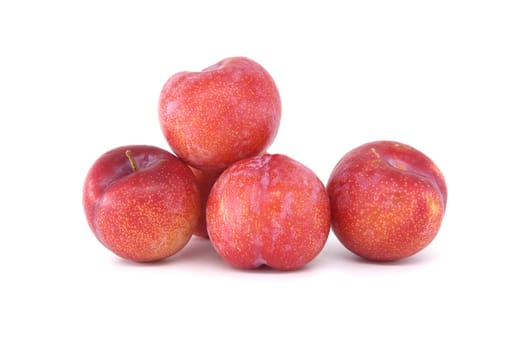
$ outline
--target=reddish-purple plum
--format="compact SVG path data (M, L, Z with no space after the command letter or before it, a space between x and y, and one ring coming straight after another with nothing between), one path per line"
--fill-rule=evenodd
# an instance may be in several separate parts
M281 102L277 87L270 74L259 64L252 60L242 57L231 57L223 60L199 72L180 72L170 77L163 87L159 99L159 119L162 131L172 150L182 159L195 168L210 170L222 170L238 160L261 154L271 145L277 133L281 117Z
M447 193L446 184L442 173L432 160L421 152L407 145L391 141L378 141L365 144L350 151L341 159L332 172L327 187L331 203L333 231L344 246L361 257L376 261L388 261L400 259L410 256L422 250L434 239L438 232L446 209Z
M213 186L209 196L206 212L209 236L214 247L224 260L237 268L250 269L265 265L280 270L291 270L300 268L315 258L323 248L330 230L330 214L329 199L323 184L310 169L287 156L265 154L238 161L224 171Z
M107 152L97 159L88 172L83 189L83 206L90 228L101 243L120 257L130 260L142 262L161 260L174 254L184 247L189 240L196 226L199 215L199 195L193 174L189 167L172 154L162 149L152 146L135 145L116 148Z

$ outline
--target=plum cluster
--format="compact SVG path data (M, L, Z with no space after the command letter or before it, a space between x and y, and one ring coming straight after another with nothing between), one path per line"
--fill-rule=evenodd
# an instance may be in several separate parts
M210 240L214 248L223 259L237 268L252 269L264 265L280 270L292 270L300 268L314 259L323 249L331 229L343 245L356 254L370 260L389 261L408 257L425 248L438 233L446 207L447 191L443 175L430 158L410 146L392 141L378 141L365 144L348 152L334 168L326 187L311 169L285 155L266 153L277 134L281 118L281 99L275 83L270 74L258 63L244 56L225 59L199 72L180 72L170 77L161 90L159 101L159 121L164 136L173 153L155 146L133 145L115 148L100 156L88 171L83 189L83 207L90 228L101 243L122 258L143 262L162 260L178 252L187 244L193 234Z

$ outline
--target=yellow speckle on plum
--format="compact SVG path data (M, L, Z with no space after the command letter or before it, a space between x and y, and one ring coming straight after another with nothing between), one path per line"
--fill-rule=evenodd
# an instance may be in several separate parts
M433 217L440 215L441 209L440 211L441 206L438 202L436 198L432 196L428 196L427 200L427 204L429 209L429 211Z

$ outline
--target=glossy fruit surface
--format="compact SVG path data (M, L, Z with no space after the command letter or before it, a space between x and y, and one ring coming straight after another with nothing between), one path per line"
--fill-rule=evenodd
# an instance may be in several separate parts
M266 154L239 161L227 169L218 179L211 190L207 206L207 221L210 238L217 252L228 262L238 268L252 269L264 265L281 270L290 270L302 267L317 256L326 242L330 227L330 212L328 196L322 183L310 169L286 156Z
M198 188L200 196L200 214L197 226L194 233L197 236L208 239L208 232L206 222L206 206L211 189L217 179L220 175L222 171L210 171L202 170L190 167L195 176L197 188Z
M332 227L335 234L345 247L356 254L370 260L383 261L395 260L411 256L426 247L435 237L438 232L445 212L447 197L447 189L443 175L433 161L421 152L407 145L391 141L378 141L365 144L350 151L341 159L334 169L328 182L327 188L331 202Z
M261 154L271 145L277 133L281 118L281 102L277 87L269 73L260 65L254 61L243 57L233 57L221 61L199 72L180 72L172 76L165 84L161 92L159 102L159 119L162 131L172 150L187 163L196 168L210 170L222 170L238 160Z
M190 238L196 226L199 214L199 196L194 177L189 167L171 153L153 146L134 145L117 148L109 151L96 160L88 172L83 189L83 207L90 227L99 241L114 253L126 259L136 261L156 261L172 255L184 247Z

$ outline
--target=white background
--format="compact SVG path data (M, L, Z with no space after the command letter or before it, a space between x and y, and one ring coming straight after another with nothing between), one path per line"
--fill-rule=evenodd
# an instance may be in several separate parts
M102 349L213 348L254 349L306 348L403 349L486 348L525 349L525 248L524 126L521 122L526 115L526 9L523 1L325 1L185 1L122 1L3 1L0 5L0 140L1 144L0 349ZM349 150L367 141L391 139L410 144L434 159L445 175L449 191L447 213L437 238L420 254L394 264L372 264L357 259L332 236L318 258L299 272L279 273L268 270L238 271L223 263L206 240L193 239L178 255L159 264L126 263L101 246L89 230L80 203L85 174L97 156L114 147L129 144L151 144L167 148L157 121L157 99L163 83L180 70L200 70L224 58L239 55L248 56L263 65L275 79L282 96L283 110L281 127L270 152L287 154L313 169L325 184L335 163Z

